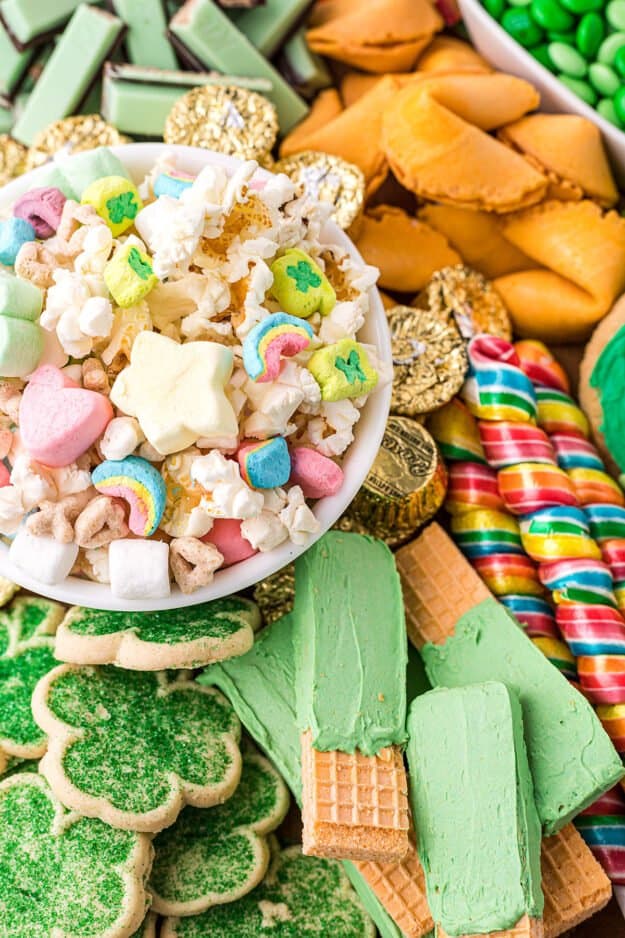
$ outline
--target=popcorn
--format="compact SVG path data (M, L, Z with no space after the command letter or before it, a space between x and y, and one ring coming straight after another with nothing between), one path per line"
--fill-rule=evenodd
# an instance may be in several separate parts
M324 402L321 407L320 417L314 419L309 422L304 439L313 444L324 456L341 456L353 441L353 427L360 417L360 412L351 400L345 399L334 402ZM333 433L327 433L328 429L333 430Z
M295 544L302 545L307 542L309 535L319 531L320 523L306 503L302 490L300 486L292 486L287 493L287 504L279 513L278 517L287 530L291 540Z
M87 575L96 582L107 584L110 583L108 547L100 547L85 550L83 556L87 569Z
M4 536L10 536L16 533L21 524L26 512L26 510L23 504L20 490L14 485L0 487L0 534Z
M92 352L94 338L105 338L110 335L113 322L112 306L108 299L98 296L92 296L87 281L75 273L62 269L56 269L53 275L53 284L47 292L46 303L40 319L40 326L49 331L55 331L63 349L69 355L76 358L84 358Z
M241 525L241 534L251 545L254 549L264 553L273 550L288 539L289 533L287 528L282 522L278 516L268 511L262 511L259 516L243 521Z
M22 453L15 460L12 467L10 478L11 484L20 495L22 507L26 511L30 511L46 500L55 500L57 496L57 489L51 474L39 464L30 458L27 453Z
M108 460L121 460L132 454L145 439L139 423L134 417L115 417L108 425L100 442L100 450L104 458Z
M217 450L213 450L207 455L196 458L191 467L191 478L210 494L210 498L206 500L206 510L211 517L222 518L247 519L255 517L262 511L264 502L262 493L253 491L241 478L239 464L227 459Z
M260 439L265 439L276 435L287 436L294 432L297 427L288 422L298 407L304 400L304 393L298 388L284 385L279 382L270 382L261 384L248 380L244 389L247 396L256 411L244 422L244 436Z

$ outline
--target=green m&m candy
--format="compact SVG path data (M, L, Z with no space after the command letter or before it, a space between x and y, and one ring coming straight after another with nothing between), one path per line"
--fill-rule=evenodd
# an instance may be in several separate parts
M614 104L612 100L608 98L603 98L598 103L596 108L598 113L606 120L618 127L623 126L619 120Z
M579 16L589 12L597 12L602 10L604 5L604 0L561 0L563 6L571 12Z
M620 31L625 30L625 0L612 0L606 7L605 14L609 24L614 30Z
M576 32L576 44L579 51L586 59L590 60L595 58L605 35L605 28L603 19L597 12L590 12L583 15L579 22Z
M557 69L566 75L573 78L582 78L586 75L588 68L586 61L576 48L561 42L551 42L548 48L550 57Z
M588 82L562 74L558 76L562 83L581 99L594 108L597 101L597 94Z
M526 7L519 8L509 8L503 15L501 20L503 28L521 45L528 48L537 44L542 40L543 33L540 27L535 23Z
M612 97L616 92L620 86L621 82L618 76L614 70L608 66L600 63L594 63L589 66L588 74L589 80L592 85L599 94L605 97Z
M555 67L549 55L548 48L548 44L541 44L534 47L529 50L533 57L542 65L550 71L555 72Z
M561 32L565 32L571 29L574 24L574 17L565 9L560 4L557 0L532 0L530 11L533 19L545 30L555 30Z
M613 98L614 110L621 125L625 125L625 86L622 86L616 93Z
M608 36L601 44L597 57L599 62L611 66L614 62L617 53L619 49L625 46L625 32L617 32Z

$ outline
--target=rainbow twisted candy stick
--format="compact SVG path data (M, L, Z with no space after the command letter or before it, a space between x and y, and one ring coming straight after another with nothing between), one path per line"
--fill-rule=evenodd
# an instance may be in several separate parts
M539 579L536 564L524 553L518 520L507 511L498 489L496 471L486 465L486 452L498 466L505 466L509 458L501 444L505 441L503 434L498 438L492 433L483 448L476 420L461 400L455 399L430 417L429 426L449 466L449 480L446 507L452 516L452 532L458 544L491 590L524 626L532 640L564 675L575 684L577 679L574 657L561 640L552 609L545 597L545 590ZM521 439L527 440L535 427L521 425L517 434L517 424L500 424L508 428L508 441L515 447L516 455L521 459ZM545 446L540 431L536 439L540 448L533 451L535 458L546 459L552 451ZM499 425L492 424L495 435Z
M508 413L515 401L518 422L537 421L533 435L536 448L538 432L543 434L543 445L552 447L552 463L525 462L503 466L498 473L499 491L507 509L519 517L521 540L526 553L538 564L539 579L551 592L556 608L556 622L571 651L577 654L579 679L583 690L599 708L599 714L621 753L625 752L622 718L625 712L605 712L600 708L625 703L625 623L617 606L612 573L594 536L597 532L596 510L607 508L602 503L588 504L587 497L618 498L622 503L622 494L603 470L598 468L595 455L587 447L587 419L568 394L567 380L544 346L530 342L520 343L521 357L507 341L479 335L469 344L470 378L464 397L478 418L478 428L483 441L493 436L493 423L500 422L501 400ZM560 448L567 470L557 463ZM533 408L527 409L527 398L533 398ZM511 459L519 454L511 447ZM620 506L608 506L611 512ZM581 456L577 465L576 452Z

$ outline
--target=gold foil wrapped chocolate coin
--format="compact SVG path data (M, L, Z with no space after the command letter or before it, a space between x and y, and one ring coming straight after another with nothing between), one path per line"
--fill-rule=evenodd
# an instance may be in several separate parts
M214 86L196 87L187 93L172 107L165 124L164 139L167 144L181 144L201 147L245 159L255 159L265 163L275 143L279 129L277 113L273 104L259 93L233 86Z
M350 508L350 514L374 536L381 538L391 546L400 544L412 535L438 511L444 501L447 485L447 473L433 438L421 424L407 417L391 416L388 421L382 444L372 468Z
M9 135L0 134L0 185L4 185L25 171L25 161L27 153L27 148L20 143L12 139Z
M260 610L262 618L264 624L267 626L292 610L295 596L295 571L294 564L290 564L256 584L253 593L254 599Z
M447 403L461 389L468 366L468 361L465 342L452 322L445 323L428 311L400 305L387 312L391 339L393 363L393 389L391 407L391 413L412 417L432 412Z
M332 218L342 229L348 229L363 209L365 190L365 178L361 169L337 156L321 152L305 151L279 160L274 167L274 172L283 172L296 184L302 187L305 193L320 201L329 202L333 205Z
M427 309L442 322L454 324L463 338L468 341L477 333L487 333L510 341L512 337L512 328L507 310L501 298L490 282L479 273L467 267L460 265L441 269L434 274L430 282L418 297L416 305Z
M130 138L120 133L116 128L109 124L98 114L90 115L79 115L58 120L49 125L37 134L26 158L26 172L34 169L49 161L55 153L64 148L71 154L104 146L115 146L130 142Z

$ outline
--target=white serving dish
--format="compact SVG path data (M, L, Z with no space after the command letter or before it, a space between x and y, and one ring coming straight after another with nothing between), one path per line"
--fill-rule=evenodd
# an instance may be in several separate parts
M615 174L621 183L625 185L625 133L602 117L599 113L574 94L556 77L510 36L486 10L478 0L457 0L472 43L480 54L496 68L527 80L539 90L541 97L541 110L552 113L563 113L576 114L587 118L595 123L601 131L612 162Z
M336 521L353 499L365 478L377 454L384 432L390 404L391 385L376 389L368 401L355 428L355 438L343 462L345 478L339 494L316 501L314 512L320 523L320 531L302 547L289 543L265 554L259 554L216 573L212 584L187 596L173 586L170 598L140 601L119 600L111 594L109 586L70 576L60 584L51 586L39 583L34 570L32 576L10 563L8 546L0 543L0 575L19 583L22 587L65 603L103 609L149 611L189 606L228 595L252 585L280 569L302 553ZM234 158L198 148L150 143L142 143L110 148L122 161L135 181L140 181L165 151L173 153L182 168L195 174L212 161L227 168L238 164ZM377 290L371 289L371 312L358 338L376 346L381 360L390 368L392 364L390 340L385 312ZM25 191L38 185L39 169L18 178L0 190L0 216ZM352 242L334 223L328 223L324 232L328 242L341 244L357 262L362 259ZM269 175L265 170L258 170L260 176Z

